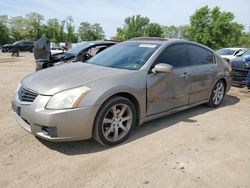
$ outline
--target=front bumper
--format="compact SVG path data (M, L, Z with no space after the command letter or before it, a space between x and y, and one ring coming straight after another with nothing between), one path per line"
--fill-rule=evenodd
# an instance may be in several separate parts
M234 68L233 66L232 71L232 73L233 85L242 86L244 86L246 83L247 75L250 70L250 69L238 68Z
M58 110L48 110L44 108L51 97L47 96L38 95L34 101L30 104L23 104L15 97L12 101L12 106L14 111L16 111L16 119L20 126L33 135L50 141L66 141L81 140L90 139L92 136L92 130L95 116L97 112L98 108L97 106L85 107L72 109Z

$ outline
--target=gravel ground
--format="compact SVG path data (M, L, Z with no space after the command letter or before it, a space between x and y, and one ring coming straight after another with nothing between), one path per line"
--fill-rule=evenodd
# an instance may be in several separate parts
M18 84L23 77L33 72L35 68L33 56L29 53L22 53L20 57L12 57L8 54L0 53L0 156L0 187L120 187L218 187L242 187L250 187L250 94L241 93L239 88L232 88L224 100L220 108L212 109L202 105L182 112L149 122L137 128L128 141L121 145L110 148L101 146L93 140L63 143L52 143L35 138L20 127L16 122L10 105L11 97Z

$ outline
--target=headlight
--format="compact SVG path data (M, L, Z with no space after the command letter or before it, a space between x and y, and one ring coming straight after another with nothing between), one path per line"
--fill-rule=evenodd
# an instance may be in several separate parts
M17 93L21 86L20 82L17 88L16 87L15 93Z
M52 97L49 101L46 106L46 109L65 109L76 108L84 96L86 96L89 91L92 90L88 87L84 86L76 88L75 88L63 91L56 94L52 96Z

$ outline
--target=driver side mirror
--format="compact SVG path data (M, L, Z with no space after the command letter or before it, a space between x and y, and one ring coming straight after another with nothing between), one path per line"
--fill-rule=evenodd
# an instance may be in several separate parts
M158 63L160 64L156 64L154 68L152 70L153 73L169 73L173 71L173 66L172 66L168 64L162 63Z

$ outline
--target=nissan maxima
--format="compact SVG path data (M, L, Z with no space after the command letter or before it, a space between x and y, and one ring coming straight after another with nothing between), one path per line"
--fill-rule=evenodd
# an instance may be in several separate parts
M93 138L103 145L116 145L126 140L131 134L135 126L143 124L144 122L205 103L213 108L220 105L225 95L231 87L231 73L227 63L207 47L200 44L184 40L153 38L136 38L131 40L117 44L98 54L87 63L80 63L68 64L33 73L22 80L16 91L12 101L12 106L16 114L17 122L27 131L35 136L51 141L64 141L81 140Z

